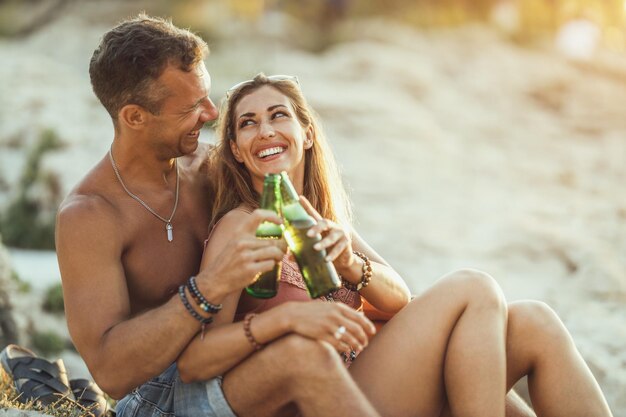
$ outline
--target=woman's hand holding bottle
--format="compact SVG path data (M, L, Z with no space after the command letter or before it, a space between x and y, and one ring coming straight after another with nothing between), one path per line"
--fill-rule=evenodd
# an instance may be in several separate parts
M324 219L304 196L300 196L300 201L303 206L311 216L318 222L308 230L309 236L320 234L323 239L315 245L313 249L322 250L326 249L327 254L326 259L333 263L338 273L342 276L350 281L354 281L358 282L361 276L361 264L358 263L357 258L354 254L350 234L346 229L339 224L328 219Z

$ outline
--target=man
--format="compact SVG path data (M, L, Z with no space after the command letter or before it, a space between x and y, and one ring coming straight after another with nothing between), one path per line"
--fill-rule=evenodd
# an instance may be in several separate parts
M115 132L111 149L67 197L60 208L57 224L57 251L62 276L68 325L74 342L99 386L113 398L121 399L118 414L152 415L156 410L177 415L270 416L292 411L296 407L307 416L379 416L340 363L322 344L298 337L285 337L231 369L226 376L203 383L182 384L173 364L211 316L185 300L194 296L187 287L178 288L195 274L198 290L211 304L218 305L226 294L247 286L256 272L270 270L285 250L270 240L256 240L253 233L262 220L280 222L280 217L258 209L245 224L232 231L232 240L218 259L198 272L207 231L212 194L204 155L197 142L203 124L217 117L217 109L209 98L210 78L202 61L208 50L206 44L196 36L161 19L141 15L118 26L105 34L91 61L90 72L93 90L112 117ZM365 317L354 318L354 324L366 328L372 325ZM294 360L276 365L287 354ZM242 391L245 381L259 382Z

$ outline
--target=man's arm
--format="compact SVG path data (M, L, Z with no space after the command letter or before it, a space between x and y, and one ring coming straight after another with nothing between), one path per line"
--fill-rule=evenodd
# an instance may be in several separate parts
M122 226L116 219L115 210L105 201L98 197L79 196L70 198L60 211L57 220L56 235L56 247L62 277L66 314L69 328L73 341L97 383L113 398L120 398L142 383L159 374L173 363L199 329L199 324L185 309L177 295L160 307L131 318L130 301L121 259L122 253ZM223 295L218 284L209 286L205 285L206 297L219 303Z

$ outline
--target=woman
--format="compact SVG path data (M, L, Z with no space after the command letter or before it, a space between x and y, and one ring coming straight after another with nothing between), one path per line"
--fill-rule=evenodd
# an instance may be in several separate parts
M231 294L213 323L226 324L244 316L246 336L255 347L259 346L258 334L265 345L289 333L329 343L339 352L355 351L356 357L349 368L351 376L379 412L385 416L419 415L504 416L506 392L523 376L529 375L531 398L539 416L611 415L596 382L573 345L567 332L558 319L548 308L538 303L517 303L508 308L495 281L484 273L468 270L451 273L409 303L409 291L400 277L349 225L349 206L324 137L293 76L267 77L261 74L230 89L220 120L216 159L218 187L214 209L213 230L203 262L213 261L228 240L229 230L242 221L256 208L265 173L287 170L297 190L309 200L308 210L319 221L312 232L324 235L318 250L324 249L349 288L366 281L364 264L371 264L371 284L360 289L360 295L377 309L395 315L374 338L370 338L357 326L344 325L337 311L346 308L338 303L310 302L288 257L283 259L285 273L276 300L257 300L239 292ZM271 332L272 323L261 318L269 310L281 310L294 321L285 333ZM185 352L178 364L182 376L198 365L193 359L193 347ZM332 298L357 307L358 293L344 290ZM229 372L227 364L194 376L199 379ZM231 359L231 365L245 358Z

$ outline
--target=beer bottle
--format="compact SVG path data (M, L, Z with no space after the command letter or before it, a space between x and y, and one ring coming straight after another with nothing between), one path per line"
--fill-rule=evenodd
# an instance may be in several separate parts
M321 240L320 236L309 237L306 232L315 224L315 220L309 215L299 201L299 197L286 172L282 171L280 188L282 197L282 211L284 222L284 232L287 243L296 260L311 298L317 298L325 295L341 287L341 281L332 263L325 260L326 250L317 251L312 246Z
M247 294L259 298L270 298L276 296L278 289L278 283L281 273L281 266L282 262L278 262L272 270L257 274L255 281L250 286L246 287ZM280 214L281 198L279 185L282 177L278 174L266 174L264 180L264 187L260 202L260 208L273 211ZM281 239L283 234L281 226L269 221L265 221L259 225L256 231L256 237L259 239Z

